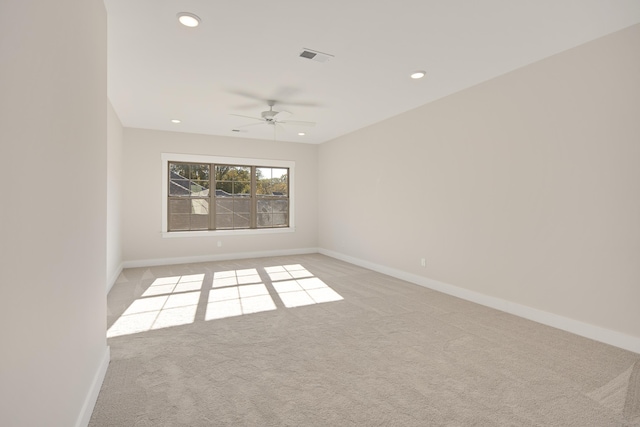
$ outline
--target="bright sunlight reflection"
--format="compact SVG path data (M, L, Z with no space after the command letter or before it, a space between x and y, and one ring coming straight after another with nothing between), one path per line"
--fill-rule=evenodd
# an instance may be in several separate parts
M140 298L134 301L106 333L108 338L174 326L189 324L194 322L197 307L204 278L204 274L190 275L160 278L156 279Z
M284 305L288 308L342 300L343 298L321 280L314 276L301 265L297 264L295 265L290 265L269 267L265 268L271 279L274 287Z
M208 305L205 316L205 320L209 320L218 319L252 313L275 310L276 306L264 284L259 282L262 281L256 269L247 269L245 270L234 270L214 273L212 288L209 293Z
M265 267L263 273L264 281L257 268L214 272L203 320L212 320L276 310L277 306L271 295L278 296L286 308L290 308L343 300L341 296L300 264ZM107 332L108 338L163 328L194 323L205 277L204 273L180 276L157 278L141 296L133 302Z

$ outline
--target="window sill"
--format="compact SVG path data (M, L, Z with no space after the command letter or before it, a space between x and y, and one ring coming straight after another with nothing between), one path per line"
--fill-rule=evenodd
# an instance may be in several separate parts
M162 231L162 238L181 238L204 237L236 236L271 234L278 234L295 232L295 228L289 227L285 227L281 228L257 229L226 230L189 231L178 232L178 231L170 232Z

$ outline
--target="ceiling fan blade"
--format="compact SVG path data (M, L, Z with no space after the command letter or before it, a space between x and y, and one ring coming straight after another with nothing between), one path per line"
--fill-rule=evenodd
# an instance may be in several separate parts
M254 103L249 103L238 105L233 106L234 111L235 110L248 110L257 109L261 107L265 107L263 102L252 102Z
M300 89L295 87L289 86L282 86L277 89L273 94L273 98L271 99L285 99L294 96L300 92Z
M300 102L292 101L285 101L294 96L300 92L300 89L292 87L281 87L275 92L273 97L269 98L262 97L253 93L240 90L231 89L227 90L228 93L244 97L259 102L261 106L271 100L277 105L285 105L305 107L323 107L321 103L301 101ZM256 107L255 103L250 105L246 105L238 106L238 109L246 109Z
M229 90L226 92L237 95L257 101L259 101L263 104L265 102L265 98L263 98L257 95L247 92L240 90Z
M293 114L287 111L279 111L273 118L274 120L280 122L284 121L292 115Z
M309 102L281 101L277 101L276 103L280 105L298 106L301 107L323 107L323 105L318 103L313 102Z
M311 127L316 125L316 123L315 122L301 121L279 121L279 123L283 124L292 125L303 126L307 126Z
M240 129L238 128L243 128L253 126L266 124L266 122L262 121L259 123L252 123L244 125L237 126L234 128Z
M255 120L264 121L262 118L260 118L249 116L234 114L230 114L230 115L239 117L251 119Z

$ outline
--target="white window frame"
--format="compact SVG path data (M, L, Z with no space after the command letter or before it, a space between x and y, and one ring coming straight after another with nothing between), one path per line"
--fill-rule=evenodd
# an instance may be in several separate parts
M162 186L161 229L162 237L167 238L202 237L216 237L230 235L243 235L274 234L295 232L295 161L213 156L170 153L161 153ZM289 168L289 226L285 227L254 229L214 230L176 231L168 232L168 168L169 162L201 163L218 164L227 164L247 166L285 168Z

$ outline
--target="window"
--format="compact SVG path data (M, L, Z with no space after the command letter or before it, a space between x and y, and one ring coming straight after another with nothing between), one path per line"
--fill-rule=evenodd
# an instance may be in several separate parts
M288 190L288 169L280 168L274 168L260 167L255 169L256 173L257 224L257 228L271 228L288 226L289 209Z
M163 154L164 182L163 193L163 232L195 232L248 231L286 229L292 229L292 201L291 197L293 162L263 160Z
M200 230L209 230L210 195L210 168L208 164L169 163L169 200L168 204L169 214L169 231Z

